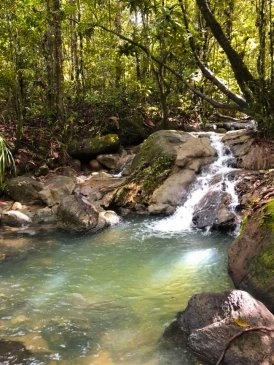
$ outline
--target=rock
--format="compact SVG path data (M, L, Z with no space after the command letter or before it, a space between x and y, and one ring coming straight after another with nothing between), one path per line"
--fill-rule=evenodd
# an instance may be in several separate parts
M70 166L61 166L55 170L54 174L57 175L65 176L74 178L76 175L77 174L76 171L79 171ZM77 160L80 164L81 165L80 161Z
M0 363L9 365L10 364L22 364L26 363L27 359L31 357L31 352L26 349L20 342L14 341L10 341L0 340Z
M103 221L103 224L101 219L99 222L99 213L95 207L86 199L78 195L71 195L63 198L57 210L57 223L58 227L64 230L74 232L94 232L104 227L105 225Z
M120 156L119 154L100 154L102 155L98 155L96 158L99 163L105 167L111 170L114 170L117 166Z
M222 293L205 293L194 295L190 300L186 309L178 314L176 320L165 332L165 336L178 342L186 340L188 346L194 353L197 356L208 364L216 364L222 353L232 338L234 336L246 328L253 327L265 327L272 328L273 332L266 332L258 331L248 332L232 341L226 351L222 364L231 365L244 365L273 364L272 360L274 353L274 340L272 336L274 331L274 317L270 311L260 302L255 299L247 292L236 290L232 290Z
M36 170L35 175L35 176L39 177L40 176L44 176L48 174L50 170L48 166L46 165L48 164L44 164L42 165Z
M272 311L274 311L274 224L274 198L265 205L251 213L250 217L244 219L242 224L240 236L236 239L230 247L228 253L228 267L230 275L236 287L242 289L246 290L260 300Z
M69 163L70 166L68 167L70 167L74 170L78 172L81 171L81 161L77 159L71 159Z
M15 210L10 210L5 212L4 212L1 217L1 221L3 225L5 225L13 227L18 227L25 226L31 223L32 221L30 217L23 213L19 211Z
M52 206L56 204L59 204L62 198L67 195L70 195L73 191L75 187L75 183L73 178L67 176L57 175L53 175L48 178L44 183L44 189L39 192L39 196L42 201L49 206Z
M22 210L23 208L22 204L19 202L14 202L12 205L11 210Z
M188 191L187 189L195 177L195 170L185 170L183 169L169 176L153 193L150 199L149 203L148 210L150 214L161 214L163 213L168 214L172 214L176 209L178 205L182 204L187 195Z
M75 141L71 143L68 147L68 153L73 157L82 160L88 160L93 158L100 154L113 153L118 152L120 146L120 142L119 137L115 134L108 134L108 135L86 139L79 141Z
M89 166L92 172L93 171L100 171L102 169L102 165L95 159L89 161Z
M193 222L197 228L203 229L209 227L215 229L227 231L235 229L236 221L235 223L236 218L235 214L228 208L231 202L231 196L226 192L221 192L218 190L209 190L206 194L200 201L194 210L193 217Z
M241 130L243 131L227 132L223 138L223 142L229 146L233 154L236 158L237 162L237 167L243 168L249 170L264 170L272 168L274 165L274 146L271 141L261 140L256 140L255 137L254 132L247 130Z
M105 220L106 224L111 226L119 223L120 221L120 217L114 211L108 210L109 211L104 211L99 213L99 216Z
M181 204L186 197L189 186L202 166L214 161L216 152L211 146L208 138L197 138L185 132L179 131L163 130L150 135L148 139L143 143L140 151L135 157L131 166L131 174L124 185L116 191L112 202L115 206L132 209L141 212L148 212L152 214L171 213Z
M39 209L34 213L33 220L35 223L44 223L46 224L51 223L55 223L57 219L56 214L56 213L53 208L47 207Z
M76 188L75 192L79 193L84 196L88 198L89 201L98 202L101 206L107 207L112 197L112 194L115 189L124 183L125 179L123 178L115 178L108 174L102 173L98 173L100 174L93 176L89 176L87 179L85 176L81 177L81 176L77 178L78 184Z
M27 204L31 204L37 202L41 202L40 195L39 197L39 192L42 190L43 186L41 183L32 178L24 176L20 176L14 178L7 181L7 188L9 196L13 199L13 200L22 202Z

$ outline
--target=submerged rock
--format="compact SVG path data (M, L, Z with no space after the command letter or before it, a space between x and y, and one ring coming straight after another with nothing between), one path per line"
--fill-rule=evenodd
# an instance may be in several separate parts
M7 365L12 364L20 364L24 365L29 363L28 358L30 358L32 354L19 342L15 341L10 341L0 340L0 363L3 364Z
M178 343L186 341L189 348L193 351L195 355L209 364L215 365L224 351L225 352L222 364L231 365L244 365L273 364L272 360L274 353L274 341L273 337L274 329L274 317L270 311L260 302L255 299L247 292L236 290L231 290L223 293L204 293L193 296L190 300L186 309L178 314L176 319L165 332L165 337ZM268 327L270 331L261 331L259 330L247 332L240 336L232 340L233 336L238 334L245 329L255 327Z
M236 287L242 289L246 290L260 300L272 311L274 311L274 222L274 199L257 210L252 212L250 216L243 221L240 235L233 243L230 247L228 253L228 268L232 279Z

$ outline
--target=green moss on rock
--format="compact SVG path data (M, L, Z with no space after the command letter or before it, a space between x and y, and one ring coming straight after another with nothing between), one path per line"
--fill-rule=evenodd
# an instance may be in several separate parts
M72 157L82 159L90 159L95 157L100 154L114 153L118 151L120 147L120 141L118 135L114 134L106 134L108 135L93 137L95 138L84 139L81 141L73 141L68 147L68 152Z

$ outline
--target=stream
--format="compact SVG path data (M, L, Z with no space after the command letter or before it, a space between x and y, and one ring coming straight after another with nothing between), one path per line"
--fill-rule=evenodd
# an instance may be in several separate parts
M195 207L207 192L211 189L228 192L231 197L231 211L237 204L237 197L234 191L234 183L226 177L233 169L229 168L230 152L222 144L220 136L212 133L209 136L218 156L217 160L204 170L192 185L187 200L172 216L167 218L143 217L129 217L122 220L119 224L94 235L78 235L59 233L25 237L20 238L28 241L28 251L24 255L24 250L12 260L8 260L0 265L0 339L19 341L33 353L22 364L33 365L195 365L200 363L185 349L176 349L163 341L162 336L165 329L185 306L192 295L199 292L222 291L233 286L227 273L227 248L233 240L232 236L214 232L195 230L192 224L192 218ZM21 239L15 234L14 241ZM4 365L15 364L17 362L8 362Z
M154 231L151 227L161 220L135 217L127 220L98 234L78 236L59 234L49 237L31 238L33 249L26 255L4 263L0 267L0 338L20 341L35 354L33 358L26 360L25 364L126 365L154 365L197 364L188 352L178 353L169 350L162 346L160 339L166 326L172 321L178 311L183 310L192 294L204 291L221 291L232 286L226 270L226 251L233 238L219 233L204 235L199 232L174 233L169 235Z

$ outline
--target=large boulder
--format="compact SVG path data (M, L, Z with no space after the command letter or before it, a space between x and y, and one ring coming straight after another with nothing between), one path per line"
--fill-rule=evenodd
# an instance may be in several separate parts
M39 192L43 189L43 185L41 183L30 177L23 176L19 176L11 179L7 181L7 190L9 195L13 200L25 203L30 204L38 202L41 202L40 195L39 197Z
M62 229L67 231L76 232L94 232L101 228L99 220L99 212L88 200L77 194L78 195L71 195L64 197L58 207L57 212L57 226Z
M149 212L153 214L165 213L170 214L181 204L186 197L188 188L201 168L201 167L214 161L216 152L211 146L209 138L203 137L204 138L195 137L188 133L180 131L166 130L162 130L150 135L146 141L142 144L140 152L135 157L131 166L131 174L124 185L116 191L113 201L114 205L139 211Z
M274 199L252 212L248 218L244 218L242 225L241 232L239 236L230 247L228 253L228 268L232 279L236 287L246 290L260 300L272 311L274 311Z
M232 131L225 134L223 138L223 142L228 145L236 159L237 163L236 162L237 167L243 168L247 170L264 170L272 168L274 165L274 149L272 141L260 140L256 139L254 133L250 130L241 130L239 131Z
M231 197L229 193L213 189L208 191L208 192L201 200L195 208L193 215L193 222L197 228L204 229L208 227L215 229L227 231L234 229L236 224L236 216L229 208L231 201Z
M39 193L40 198L45 204L49 206L53 206L60 203L61 200L64 196L69 195L72 193L75 187L75 182L74 178L68 176L58 175L53 175L46 179L44 183L43 188Z
M120 142L119 137L115 134L106 134L108 135L84 139L80 141L76 140L70 143L68 147L68 151L69 155L75 158L82 160L89 160L101 154L115 153L119 151L120 146Z
M178 314L176 319L165 332L165 337L179 342L186 341L189 348L200 358L208 364L216 364L224 352L222 364L231 365L244 365L273 364L272 360L274 355L274 341L273 337L274 329L274 317L270 311L260 302L254 299L251 295L246 292L237 290L232 290L222 293L204 293L193 296L190 300L186 309ZM258 330L248 331L249 328L263 328L267 327L269 331ZM240 332L245 332L241 336Z

